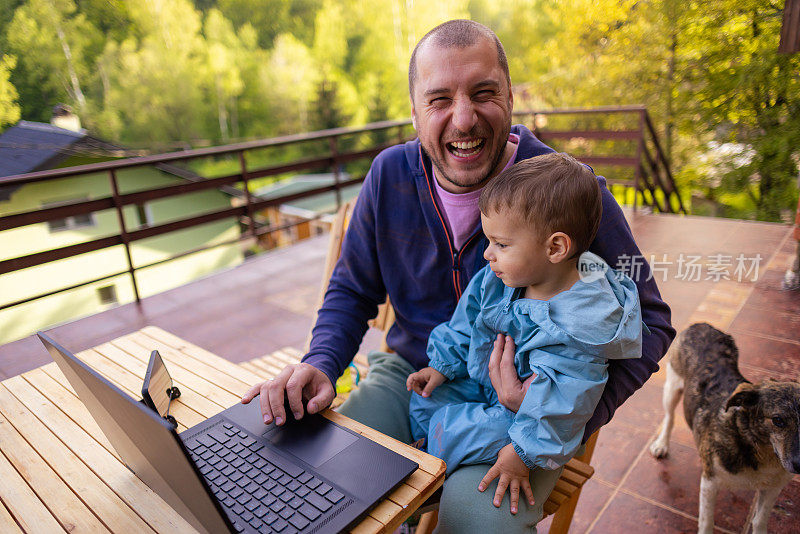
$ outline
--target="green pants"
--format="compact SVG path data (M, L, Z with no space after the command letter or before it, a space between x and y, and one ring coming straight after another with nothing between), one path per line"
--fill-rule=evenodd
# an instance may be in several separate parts
M435 533L446 534L532 533L536 533L536 525L543 517L543 506L561 473L561 469L555 470L535 469L531 471L530 481L536 505L529 507L523 493L520 498L518 514L510 514L509 495L507 491L500 508L496 508L492 503L497 484L496 478L482 494L477 488L480 481L488 471L489 465L461 466L445 480L439 511L439 520ZM415 369L399 355L373 351L369 356L369 372L367 377L340 407L339 412L408 444L411 440L409 417L409 402L411 393L406 390L406 379Z

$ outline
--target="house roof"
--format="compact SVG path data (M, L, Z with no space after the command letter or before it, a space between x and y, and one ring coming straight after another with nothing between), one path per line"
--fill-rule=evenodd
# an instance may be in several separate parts
M79 132L68 130L44 123L32 122L23 120L0 135L0 177L26 173L51 168L56 161L62 159L69 148L87 136L86 129Z
M0 134L0 177L27 173L53 168L73 154L109 153L120 152L120 147L90 136L84 128L77 132L57 127L50 124L22 120L12 127ZM200 181L205 178L172 164L155 165L161 171L188 181ZM9 200L12 193L19 189L20 185L0 186L0 201ZM232 187L224 186L220 190L232 196L244 196L242 192Z
M51 168L68 157L70 148L88 137L86 130L77 132L57 127L46 123L32 122L24 120L0 134L0 177L27 173ZM0 187L0 201L8 200L13 192L17 190L20 185Z

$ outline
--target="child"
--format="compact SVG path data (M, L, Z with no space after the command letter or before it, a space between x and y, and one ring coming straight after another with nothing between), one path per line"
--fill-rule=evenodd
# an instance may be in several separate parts
M551 153L520 162L491 180L482 191L479 202L483 231L490 243L484 254L489 263L471 279L450 321L433 329L426 347L431 365L409 376L406 387L413 392L410 409L413 439L427 438L427 451L445 460L448 474L462 464L495 463L478 487L482 492L490 481L500 475L494 505L499 507L507 486L511 494L511 512L516 514L520 487L533 505L529 474L532 468L556 469L564 465L579 448L586 423L595 409L606 383L608 360L641 357L642 322L637 289L632 280L609 269L604 260L587 251L599 226L602 209L600 187L592 171L566 154ZM488 363L495 341L495 352L512 343L516 346L514 361L518 375L528 388L516 414L500 404L489 377Z

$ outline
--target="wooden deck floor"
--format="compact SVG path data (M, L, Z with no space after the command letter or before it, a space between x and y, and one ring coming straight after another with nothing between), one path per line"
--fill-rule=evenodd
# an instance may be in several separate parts
M707 321L730 332L740 346L742 374L755 381L767 377L800 378L800 292L780 291L780 281L796 247L788 226L719 219L662 215L631 214L628 219L645 258L655 260L656 276L663 295L673 310L673 323L679 330L696 321ZM53 337L77 352L149 325L158 326L234 362L242 362L288 346L302 348L314 315L327 240L324 235L294 246L257 257L240 266L144 300L140 306L130 304L47 330ZM688 532L696 530L700 469L690 432L679 416L670 457L658 462L648 455L645 447L655 435L661 416L662 370L618 410L613 421L602 430L593 462L597 472L585 487L571 532L615 533L620 532L655 533ZM49 357L33 336L0 347L0 380L49 362ZM740 533L749 509L751 493L722 491L717 501L716 532ZM800 532L800 482L797 478L782 494L770 522L770 533ZM362 351L378 345L379 336L373 333L367 335ZM752 282L755 259L759 257L757 279Z

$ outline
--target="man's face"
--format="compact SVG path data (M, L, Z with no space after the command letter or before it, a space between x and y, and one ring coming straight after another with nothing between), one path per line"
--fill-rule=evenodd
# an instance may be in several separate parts
M487 38L468 48L442 48L430 43L423 44L417 55L417 76L412 97L412 112L416 129L423 149L436 167L437 176L446 182L440 185L451 192L460 193L477 189L498 172L510 131L513 97L498 59L495 44Z

